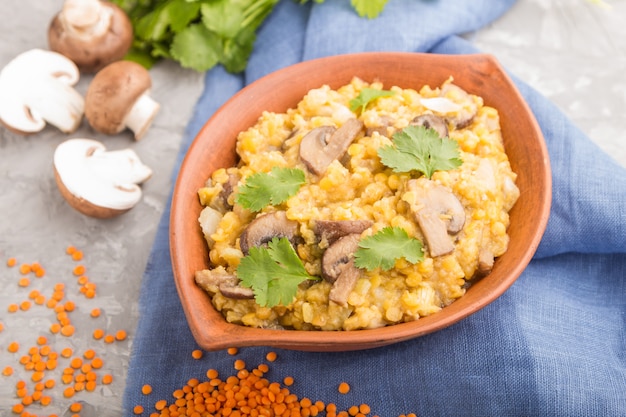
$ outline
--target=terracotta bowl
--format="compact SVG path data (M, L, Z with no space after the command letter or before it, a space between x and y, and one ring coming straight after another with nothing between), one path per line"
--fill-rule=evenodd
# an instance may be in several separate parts
M372 348L407 340L445 328L474 313L492 302L510 287L526 267L536 250L547 224L551 202L551 175L547 150L539 127L525 101L497 61L489 55L480 54L452 56L414 53L362 53L330 57L304 62L272 73L246 87L234 96L208 120L192 144L183 162L174 191L170 223L171 255L176 286L191 330L198 344L208 350L259 345L311 351L339 351ZM235 143L237 134L254 124L263 111L283 112L296 105L309 90L327 84L334 88L347 84L355 75L366 81L381 80L386 89L394 85L419 90L423 85L438 86L452 75L455 83L470 93L482 96L486 105L496 108L500 114L505 146L513 169L518 175L517 184L522 194L510 213L510 245L507 252L496 261L491 274L470 287L465 295L439 312L416 321L370 330L335 332L257 329L229 323L213 307L207 294L194 283L194 272L209 267L207 248L197 221L201 206L196 192L215 169L236 164Z

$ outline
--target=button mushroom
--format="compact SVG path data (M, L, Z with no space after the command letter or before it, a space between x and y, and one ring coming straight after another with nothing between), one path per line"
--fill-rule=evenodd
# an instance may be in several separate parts
M4 67L0 73L0 119L6 127L20 134L26 134L40 132L48 122L65 133L75 132L81 122L84 110L84 98L72 87L79 81L79 70L73 62L62 55L54 52L37 49L32 49L17 56Z
M337 239L350 234L360 234L373 225L373 221L366 219L360 220L340 220L336 221L330 220L316 220L314 227L314 232L320 240L324 240L330 244L334 243Z
M409 180L407 184L408 191L412 193L412 201L408 201L426 241L431 256L435 257L451 253L455 248L449 234L456 234L461 231L465 223L465 214L464 207L455 195L448 189L425 177Z
M360 271L354 264L354 252L358 249L358 245L360 238L360 234L354 233L341 237L326 249L322 257L322 275L324 279L333 284L329 296L330 300L340 305L345 306L349 295L356 283L360 275Z
M133 30L130 20L123 10L113 3L96 0L65 0L62 10L53 18L48 30L48 41L50 49L67 57L73 61L81 71L88 73L94 73L110 63L122 59L131 47L133 38Z
M195 280L198 285L206 291L214 294L219 291L224 297L235 299L254 299L254 293L252 289L241 286L240 281L235 275L216 269L212 270L203 270L195 272Z
M434 129L442 139L448 137L448 129L445 120L438 116L431 114L426 113L416 117L411 121L410 125L418 126L422 126L427 129Z
M151 86L151 79L148 71L139 64L129 61L118 61L108 65L95 75L87 91L85 99L85 116L92 127L99 132L107 134L116 134L127 128L134 132L135 140L140 140L151 124L159 109L160 105L149 96L149 90Z
M249 248L263 245L269 242L275 237L279 238L284 237L290 240L294 244L294 239L298 229L298 222L288 219L284 211L277 211L267 214L263 214L252 221L246 228L240 237L240 248L246 256L249 252Z
M337 129L331 126L323 126L313 129L304 136L300 144L299 155L303 162L311 172L317 175L322 175L333 161L342 157L350 145L356 138L363 128L363 124L359 119L351 118L346 121L342 126Z
M133 150L127 149L107 152L103 144L97 141L89 139L70 139L60 144L56 149L54 155L54 164L55 178L61 193L71 206L80 212L91 217L104 218L112 217L123 213L129 210L139 202L142 196L142 191L138 185L146 181L152 174L151 170L141 162Z

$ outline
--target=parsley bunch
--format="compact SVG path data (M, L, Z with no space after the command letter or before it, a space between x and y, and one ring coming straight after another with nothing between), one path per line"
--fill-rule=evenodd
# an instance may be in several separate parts
M110 0L125 11L131 20L134 31L133 47L127 58L140 63L149 68L159 59L170 59L179 62L180 66L202 72L221 64L231 73L238 73L245 69L254 46L257 30L273 10L279 0ZM362 17L373 18L380 14L388 0L351 0L355 11ZM320 4L325 0L298 0L303 4L312 1Z

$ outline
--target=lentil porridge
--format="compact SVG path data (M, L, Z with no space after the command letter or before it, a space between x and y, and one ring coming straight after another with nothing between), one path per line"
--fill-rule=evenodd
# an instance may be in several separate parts
M211 268L196 272L195 282L209 293L213 305L230 322L252 327L309 330L350 330L374 328L415 320L436 313L463 295L472 281L488 275L496 258L505 252L508 245L509 212L520 194L504 148L497 110L484 104L482 98L459 88L451 77L436 87L424 86L417 90L395 86L383 91L382 84L354 78L350 83L335 90L325 86L309 91L295 107L283 113L264 112L255 125L239 134L236 145L238 166L216 170L198 192L203 209L198 219L208 245ZM238 276L239 266L277 237L287 240L309 277L298 284L287 300L277 303L259 302L259 294ZM393 147L399 133L419 130L434 132L439 139L453 143L458 153L458 165L434 170L427 175L413 170L402 172L385 165L381 150ZM242 190L255 174L274 172L275 167L295 169L303 174L303 182L286 198L252 209L241 203ZM365 268L358 264L356 254L367 238L392 230L420 243L419 258L407 255L394 258L391 265ZM374 98L355 108L354 101L374 91Z

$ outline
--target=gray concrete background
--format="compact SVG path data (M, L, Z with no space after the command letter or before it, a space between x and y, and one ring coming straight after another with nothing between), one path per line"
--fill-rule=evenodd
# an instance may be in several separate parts
M50 126L40 133L24 137L0 127L0 319L5 328L0 333L0 369L10 365L17 371L11 376L0 376L0 416L9 416L11 406L18 401L15 395L15 383L21 378L30 382L30 374L18 362L40 335L47 336L55 351L72 346L76 356L93 347L106 363L100 374L111 373L115 379L111 385L100 385L95 393L83 392L68 400L62 397L62 383L45 393L53 397L53 403L45 408L29 407L30 412L63 415L73 401L85 402L85 410L81 416L120 416L124 382L138 314L137 299L142 276L156 230L172 185L171 172L184 129L202 89L202 75L183 69L171 62L162 62L151 70L154 97L162 107L151 129L140 142L135 142L129 131L112 137L94 133L84 121L77 133L66 135ZM548 97L603 149L626 167L626 36L626 0L608 0L609 8L594 5L586 0L520 0L505 16L490 26L467 37L485 52L493 53L507 69ZM143 201L128 213L111 220L99 220L85 217L69 207L58 192L53 177L52 158L55 147L65 139L84 137L100 140L111 150L131 147L155 173L143 187ZM0 0L0 13L4 21L0 27L0 68L21 52L33 48L47 48L46 31L50 19L61 8L62 0ZM69 315L77 333L71 338L50 334L49 326L57 320L54 313L44 306L34 305L30 310L8 313L7 305L27 299L30 291L36 289L49 298L55 283L64 283L66 298L75 302L78 308ZM81 295L72 268L77 264L64 253L69 244L84 251L83 264L91 281L98 285L96 298L89 300ZM16 257L18 264L40 262L47 272L42 279L31 278L32 284L26 288L18 287L19 270L4 266L8 257ZM130 333L128 340L107 344L92 338L94 328L101 328L110 334L122 328ZM59 368L45 375L56 380L67 363L59 359ZM76 88L84 94L91 77L84 75ZM6 348L12 340L20 343L19 353L9 353ZM100 307L103 315L96 319L89 317L89 310Z

